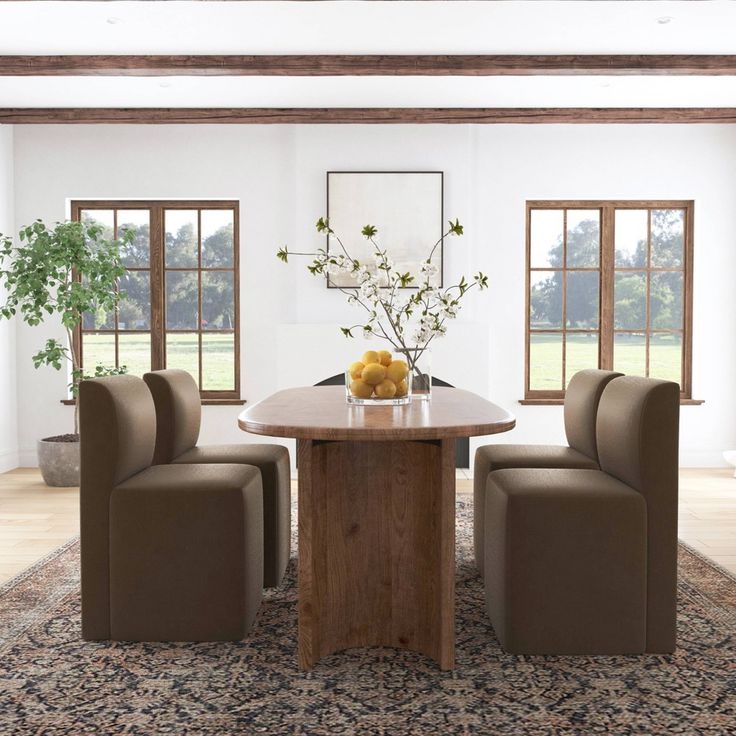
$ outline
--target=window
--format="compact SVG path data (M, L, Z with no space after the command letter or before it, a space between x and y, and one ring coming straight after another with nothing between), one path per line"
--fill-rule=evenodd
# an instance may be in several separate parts
M614 369L629 375L651 376L678 382L683 400L691 398L692 231L693 202L564 201L527 202L527 295L526 400L561 400L573 373L586 368Z
M238 302L238 203L218 201L74 201L72 205L72 219L97 222L103 226L107 237L116 237L123 228L135 230L135 240L122 256L127 272L118 284L122 297L115 313L109 314L99 311L85 314L76 336L79 342L82 365L92 371L97 364L127 367L129 373L136 375L166 367L186 369L197 382L203 400L236 400L240 398Z

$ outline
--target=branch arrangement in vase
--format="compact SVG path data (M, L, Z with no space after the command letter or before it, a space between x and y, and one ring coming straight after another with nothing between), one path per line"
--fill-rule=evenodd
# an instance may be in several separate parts
M310 253L289 251L287 246L278 250L277 257L286 263L291 255L312 258L307 269L314 275L350 274L354 277L358 285L355 289L341 288L349 303L359 306L365 313L366 318L364 322L340 329L347 338L355 338L355 332L360 332L364 338L378 337L387 341L406 357L410 372L417 373L420 359L434 339L442 337L447 332L447 323L455 318L467 293L475 287L482 291L488 287L488 276L479 271L469 280L463 276L457 284L442 288L432 286L431 281L441 268L432 261L438 247L447 236L462 236L464 230L458 219L449 221L447 230L428 250L427 258L420 262L418 284L411 273L396 269L387 249L382 249L376 239L379 230L373 225L365 225L361 232L373 248L373 263L363 263L350 254L339 235L333 231L326 218L320 218L316 224L317 231L328 235L336 241L341 251L335 255L322 248ZM408 295L402 289L415 286L417 290Z

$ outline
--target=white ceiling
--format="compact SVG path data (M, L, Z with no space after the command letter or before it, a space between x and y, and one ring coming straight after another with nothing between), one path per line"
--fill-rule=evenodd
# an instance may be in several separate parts
M0 2L0 54L157 54L174 53L214 54L383 53L418 54L464 53L545 54L568 53L706 53L721 54L736 53L736 1L688 2L631 1L621 2L574 1L560 2L491 1L459 2L176 2ZM662 25L656 20L669 17L671 22Z
M0 78L0 107L736 107L736 77L383 77L152 77L138 78L124 77Z
M499 54L606 53L687 54L736 54L736 2L717 0L710 2L552 2L464 2L451 2L69 2L0 2L0 54L293 54L304 53ZM560 77L0 77L0 107L621 107L736 107L736 78L671 76Z

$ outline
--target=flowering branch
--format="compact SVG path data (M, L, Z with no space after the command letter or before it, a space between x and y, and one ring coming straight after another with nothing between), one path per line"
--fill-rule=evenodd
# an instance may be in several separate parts
M352 276L358 284L354 289L339 288L347 297L348 303L356 303L369 314L365 323L339 328L346 338L355 338L354 331L360 329L364 338L375 336L386 340L407 356L410 370L416 370L416 363L432 341L446 334L448 320L455 319L466 294L476 286L480 291L488 288L488 277L480 271L469 281L463 276L458 283L443 289L432 286L432 281L439 273L440 269L432 260L438 246L449 236L463 236L464 230L458 219L449 221L448 228L432 247L427 258L419 264L419 281L416 292L404 300L399 297L398 290L414 285L416 278L409 272L401 273L390 258L387 249L382 249L376 239L379 230L373 225L365 225L360 232L372 246L374 262L371 267L352 256L338 235L332 230L327 219L322 217L316 223L317 232L325 233L336 240L342 252L334 255L322 248L310 253L289 251L286 246L278 250L277 257L287 264L289 256L304 256L312 259L307 268L314 275L326 276L344 274Z

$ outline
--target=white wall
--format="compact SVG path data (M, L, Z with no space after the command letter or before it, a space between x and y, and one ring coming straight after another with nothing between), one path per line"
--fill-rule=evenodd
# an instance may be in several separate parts
M524 200L536 198L695 199L694 395L707 403L682 409L682 462L691 465L717 465L723 448L736 447L736 333L723 318L736 313L736 292L731 285L736 268L736 127L721 126L15 126L16 222L20 225L39 217L49 220L64 218L69 198L238 198L241 202L242 395L250 403L286 386L312 383L339 370L363 345L346 342L336 329L354 314L338 292L328 291L297 262L284 267L273 256L280 245L307 247L323 245L312 224L325 210L325 170L443 170L445 174L445 212L466 224L466 236L449 241L445 255L445 276L451 283L461 274L480 269L490 274L490 291L474 297L433 355L434 374L491 398L517 414L518 429L495 439L504 442L561 442L563 437L560 407L524 407L517 403L523 394L524 328ZM32 329L18 327L18 371L21 461L33 464L35 437L68 430L72 409L60 405L66 378L48 369L32 370L29 357L47 337L61 332L53 327ZM241 407L206 407L201 442L260 441L238 431L235 419Z
M18 436L16 390L16 344L15 339L16 329L14 320L9 322L4 320L0 322L0 473L18 466ZM14 234L13 171L13 126L0 125L0 233L8 235ZM0 302L4 301L4 291L0 286Z

